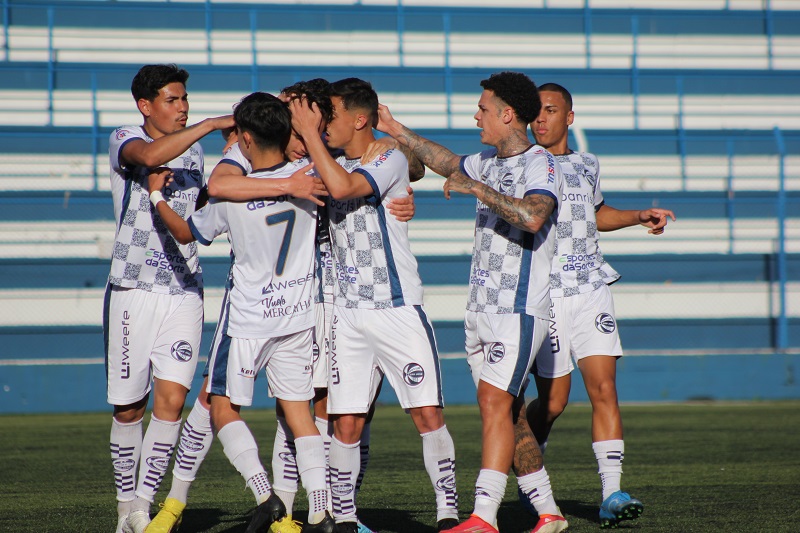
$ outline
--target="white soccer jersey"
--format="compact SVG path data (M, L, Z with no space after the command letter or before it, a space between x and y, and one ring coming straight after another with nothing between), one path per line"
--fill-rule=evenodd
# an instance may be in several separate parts
M319 207L318 212L318 219L317 268L315 299L316 303L333 303L334 276L333 271L333 260L331 249L326 207ZM249 174L252 169L250 162L242 153L237 141L225 153L220 163L226 163L240 168L244 174ZM302 158L292 163L296 170L310 164L310 159ZM315 171L311 171L316 175Z
M555 156L564 176L564 187L560 197L561 205L558 213L555 250L550 277L551 296L566 297L595 290L603 285L611 284L621 276L605 261L599 246L596 212L604 203L600 186L599 165L597 158L593 154L574 152L566 155Z
M310 201L287 196L281 196L244 202L213 201L190 217L188 221L193 234L200 244L208 245L217 236L227 231L233 258L227 335L240 338L263 339L287 335L314 327L314 242L316 230L316 205ZM255 170L249 177L264 179L286 178L296 170L292 164L283 163L277 167Z
M388 150L372 161L362 165L359 159L348 159L341 155L336 161L348 171L362 174L374 189L370 196L342 201L330 198L328 206L336 280L334 299L336 305L352 308L371 309L383 309L408 305L422 305L423 293L416 260L411 251L408 236L408 224L388 215L385 205L393 198L407 196L406 188L409 184L407 159L399 150Z
M108 280L109 284L122 287L136 288L159 293L180 294L187 292L202 294L202 273L198 259L196 243L181 245L176 242L151 204L147 184L149 168L136 166L124 168L120 160L121 149L129 142L140 138L148 143L153 141L141 126L123 126L111 133L109 147L110 177L116 224L116 233L110 274ZM196 143L183 154L166 165L172 169L175 178L165 191L164 196L172 209L186 220L193 212L201 189L205 187L203 151L200 144Z
M523 313L542 318L548 317L550 303L549 292L549 276L555 237L553 229L556 213L535 233L524 231L510 224L479 200L477 206L474 247L470 276L470 288L467 310L494 314ZM505 195L520 198L533 194L550 196L557 202L561 195L563 176L552 155L540 146L534 145L521 154L506 158L499 158L494 148L461 159L461 170L470 177Z

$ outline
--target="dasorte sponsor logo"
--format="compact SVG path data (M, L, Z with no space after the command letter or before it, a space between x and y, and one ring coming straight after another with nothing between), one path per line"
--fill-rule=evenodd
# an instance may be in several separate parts
M145 261L146 264L161 269L185 274L187 266L187 259L181 254L171 254L150 248L145 254L147 258Z
M559 257L559 262L563 271L584 271L593 269L596 265L597 256L594 254L564 254Z

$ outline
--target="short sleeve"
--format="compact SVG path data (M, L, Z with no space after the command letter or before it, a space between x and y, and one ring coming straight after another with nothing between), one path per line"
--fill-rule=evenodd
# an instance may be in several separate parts
M219 163L223 163L238 167L242 170L243 175L247 175L252 171L252 167L251 163L242 153L238 142L235 143L224 153L222 158Z
M145 140L141 133L140 129L136 127L126 126L115 129L111 134L109 140L109 150L110 166L115 172L121 176L125 176L124 167L122 164L120 155L123 148L127 143L137 139Z
M397 186L403 179L408 180L408 162L404 154L398 150L390 149L385 152L372 161L357 168L353 171L364 175L371 186L375 197L380 198L393 188Z
M219 235L227 232L229 228L228 223L227 210L228 202L211 198L206 206L192 214L189 218L188 221L192 234L199 243L208 246Z

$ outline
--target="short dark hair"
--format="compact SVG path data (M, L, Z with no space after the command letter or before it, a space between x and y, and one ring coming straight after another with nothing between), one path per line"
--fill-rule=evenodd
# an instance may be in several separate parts
M145 99L152 102L157 97L160 90L167 85L174 82L182 83L185 86L189 76L188 72L174 64L158 64L154 65L146 65L141 68L132 80L131 88L131 92L135 101Z
M286 104L273 95L262 92L254 92L244 97L234 108L234 121L241 131L246 131L251 134L256 145L262 149L279 148L282 152L287 145L291 134L291 114Z
M347 78L335 82L331 84L331 96L341 97L344 108L348 110L354 109L358 109L366 111L373 127L377 125L378 98L377 94L369 82L356 78Z
M545 91L552 92L556 92L561 94L565 101L567 105L569 111L571 111L573 106L573 101L571 93L567 89L560 85L555 83L547 83L539 86L539 92Z
M331 121L333 114L333 107L330 99L331 85L328 81L321 78L316 78L311 80L298 82L287 87L283 88L281 92L289 96L295 95L293 97L306 96L309 105L316 102L323 119L327 124Z
M480 82L481 87L492 92L514 110L519 120L527 125L537 117L541 109L541 103L535 83L527 75L517 72L506 71L493 74L488 78Z

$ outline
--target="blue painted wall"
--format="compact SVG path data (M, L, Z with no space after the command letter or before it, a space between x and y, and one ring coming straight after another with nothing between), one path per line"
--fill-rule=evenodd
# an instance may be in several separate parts
M618 364L618 388L620 402L643 402L709 400L756 400L800 398L800 354L725 354L698 356L671 355L667 356L626 356ZM0 413L85 412L111 411L105 400L105 376L103 363L79 365L54 365L0 366ZM475 402L475 390L465 359L447 359L442 361L445 403L453 405ZM266 381L262 374L256 386L257 396L253 407L274 407L274 400L267 398ZM578 371L573 376L571 402L589 401ZM379 400L384 403L398 403L391 387L385 386ZM201 363L190 396L189 405L202 382ZM536 396L535 386L531 385L526 393L530 397Z

